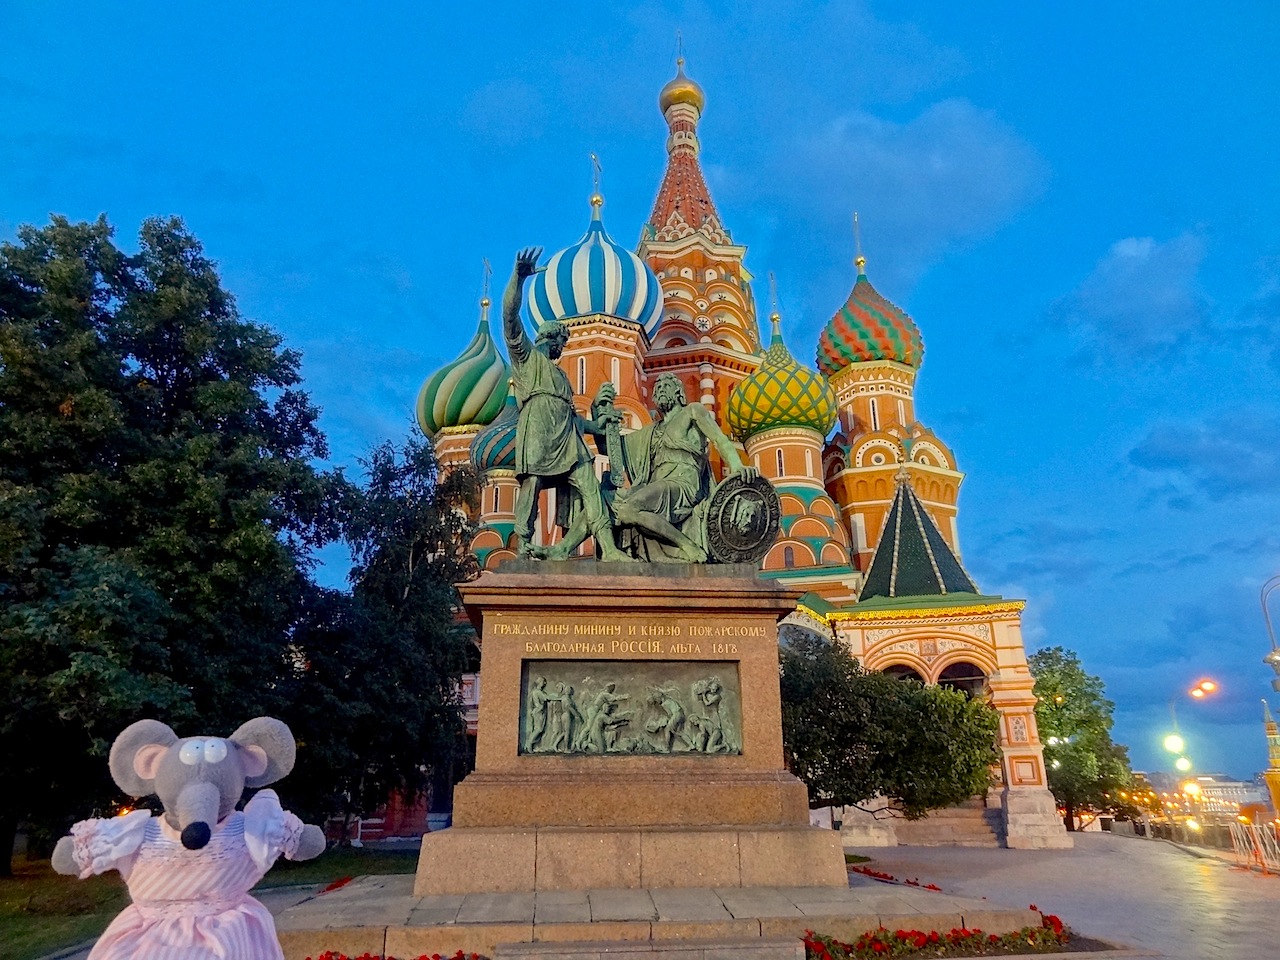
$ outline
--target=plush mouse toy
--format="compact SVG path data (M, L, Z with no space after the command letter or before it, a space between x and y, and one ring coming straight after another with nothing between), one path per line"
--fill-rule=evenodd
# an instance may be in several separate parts
M80 821L57 843L51 863L57 872L85 878L115 868L124 876L133 902L110 924L90 953L90 960L284 960L269 911L247 894L281 855L298 861L313 858L326 848L322 831L282 809L274 790L260 790L240 813L235 810L245 787L260 787L284 777L293 767L296 747L290 729L281 721L261 716L247 722L228 738L206 737L179 738L168 726L156 720L141 720L126 728L113 743L108 761L112 777L124 792L136 798L156 794L165 809L160 817L141 809L121 817Z

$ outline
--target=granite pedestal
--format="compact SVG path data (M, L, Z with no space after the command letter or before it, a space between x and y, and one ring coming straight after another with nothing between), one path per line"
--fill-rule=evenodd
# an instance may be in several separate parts
M482 685L475 771L455 788L454 827L424 837L414 891L418 895L619 889L845 886L847 882L839 834L809 826L806 789L783 765L776 623L794 608L795 594L743 567L575 562L510 564L458 589L482 640Z

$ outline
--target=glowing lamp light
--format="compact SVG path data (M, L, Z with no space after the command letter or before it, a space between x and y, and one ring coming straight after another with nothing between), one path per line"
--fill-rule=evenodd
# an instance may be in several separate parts
M1191 760L1186 757L1179 757L1175 762L1176 769L1181 772L1187 772L1191 770L1192 766Z
M1176 734L1170 734L1164 738L1163 743L1164 748L1169 752L1177 754L1181 754L1186 745L1183 738Z
M1183 784L1183 792L1189 795L1194 796L1201 793L1201 788L1197 782L1189 781Z
M1196 687L1189 691L1190 695L1194 698L1198 699L1202 698L1206 695L1206 691L1200 688L1201 687Z
M1186 826L1190 829L1194 831L1198 831L1201 829L1201 825L1193 818L1188 818L1186 821Z

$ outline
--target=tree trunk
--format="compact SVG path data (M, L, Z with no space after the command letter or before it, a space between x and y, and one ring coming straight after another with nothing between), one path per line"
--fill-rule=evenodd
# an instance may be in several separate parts
M1063 820L1066 831L1071 832L1076 832L1076 828L1074 810L1074 806L1068 803L1064 805L1064 811Z
M17 828L17 815L4 813L0 815L0 877L12 877L12 860Z

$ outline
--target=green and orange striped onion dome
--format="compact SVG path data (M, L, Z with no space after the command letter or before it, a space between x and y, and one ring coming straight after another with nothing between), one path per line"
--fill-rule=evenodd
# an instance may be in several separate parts
M515 450L516 430L518 422L518 408L514 395L509 393L499 415L478 433L472 441L469 449L472 463L482 474L494 469L507 469L514 470L516 461Z
M760 368L737 385L728 398L726 409L726 424L735 438L742 441L755 434L774 427L795 426L812 429L825 437L835 423L837 412L837 401L834 391L825 377L795 361L782 340L779 314L770 316L773 329L771 343Z
M432 375L423 385L417 398L416 413L419 425L426 436L433 437L443 429L467 425L486 425L493 421L501 410L509 390L509 369L499 353L491 332L488 314L489 300L486 296L481 302L481 319L475 335L460 356Z
M918 369L923 359L923 343L918 327L906 313L878 293L870 283L863 271L865 261L859 256L857 279L846 303L831 319L818 338L817 365L829 378L854 362L889 359Z

